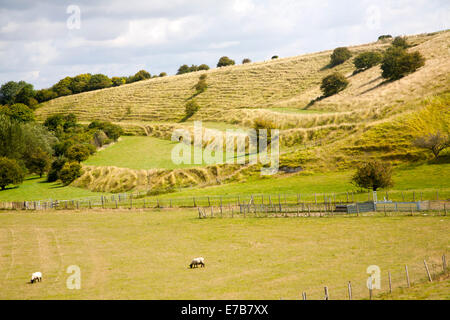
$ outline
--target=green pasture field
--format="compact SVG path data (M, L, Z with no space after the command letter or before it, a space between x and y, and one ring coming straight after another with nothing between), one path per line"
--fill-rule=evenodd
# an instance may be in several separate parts
M365 299L368 295L366 284L368 265L380 266L382 277L382 288L377 294L387 289L387 271L392 271L395 288L404 284L403 265L408 264L412 282L425 278L422 259L427 259L430 266L438 265L442 254L448 254L450 219L442 216L350 217L294 218L198 219L196 210L172 210L67 211L39 212L0 212L0 299L301 299L301 292L306 292L309 299L323 299L323 286L328 286L331 299L347 299L347 282L352 281L354 299ZM67 267L77 265L81 271L81 290L70 290L65 286L68 278ZM205 258L206 268L188 269L191 259L200 256ZM30 274L37 271L43 272L43 282L30 285Z

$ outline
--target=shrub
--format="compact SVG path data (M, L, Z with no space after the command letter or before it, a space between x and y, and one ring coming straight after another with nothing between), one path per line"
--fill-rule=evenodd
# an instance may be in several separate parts
M351 55L351 52L345 47L339 47L334 50L331 56L330 65L332 67L336 66L343 63L349 59L350 59Z
M106 88L111 87L113 83L112 82L106 75L100 74L96 74L91 76L88 86L88 90L94 90Z
M383 70L382 75L383 78L391 80L396 80L401 78L409 74L414 72L425 64L425 60L423 56L418 52L408 53L404 48L392 46L385 52L382 63L381 68Z
M323 78L322 82L321 87L320 87L325 97L327 97L335 94L343 90L347 87L349 83L345 76L340 73L336 72L324 78Z
M67 150L65 156L72 161L76 161L79 163L88 159L88 158L91 153L91 149L86 145L81 144L77 144L70 146Z
M24 178L24 172L23 170L16 160L3 157L0 157L0 187L3 191L9 184L14 184L16 185L22 183Z
M198 66L197 70L200 71L206 71L210 69L210 68L209 66L205 64L202 64Z
M380 64L383 59L383 55L377 52L366 52L358 55L354 60L354 64L357 70L362 71L362 70L366 70L378 64Z
M405 37L397 36L392 42L392 46L399 47L405 49L409 47L408 43L407 42Z
M271 60L277 59L280 57L277 55L274 56L273 55L271 59L273 59Z
M385 40L392 39L392 36L390 35L382 35L378 37L378 40L381 41Z
M231 59L226 56L224 56L220 58L218 62L217 67L222 67L226 66L235 65L235 61Z
M68 185L81 176L82 172L81 171L81 166L79 163L73 162L66 162L60 172L59 176L64 185Z
M185 106L185 117L181 120L184 121L185 121L194 115L199 109L200 108L198 104L195 99L191 99L193 100L188 101Z
M126 78L122 77L112 77L111 79L113 86L120 86L126 83Z
M185 64L181 66L180 66L177 72L177 75L179 75L191 72L189 66Z
M367 189L371 189L376 192L380 188L387 188L393 186L392 175L392 168L390 163L383 163L379 161L375 160L361 164L357 169L357 171L352 178L352 183L358 187Z
M91 74L81 74L76 76L72 79L72 80L69 86L69 88L72 92L73 93L80 93L88 90L91 77Z
M36 91L35 97L39 103L47 101L53 99L57 97L57 93L50 89L43 89Z
M52 87L52 91L56 92L58 96L62 96L71 95L72 93L72 91L70 89L72 81L72 78L70 77L64 77L66 78L62 79Z
M253 128L256 132L257 146L259 150L259 145L260 141L259 136L260 132L258 130L263 129L267 130L267 146L269 146L271 142L271 130L277 128L276 124L270 120L262 118L257 118L253 120L253 124L252 126Z
M159 77L166 77L167 75L167 73L165 72L161 72L159 75Z
M252 63L250 62L252 61L248 58L245 58L244 60L243 58L242 64Z
M60 172L62 168L63 168L67 161L65 158L60 157L58 158L52 162L50 170L47 177L47 181L49 182L53 182L57 181L60 177Z
M108 139L109 140L107 135L102 130L98 130L94 133L93 138L93 144L97 147L102 147L105 143Z
M202 74L204 75L201 75L198 82L195 86L196 92L197 95L204 92L208 88L208 84L206 82L207 75L206 74Z
M131 78L133 78L132 81L133 82L149 79L151 78L151 77L150 73L145 70L140 70Z
M435 158L438 158L439 154L445 149L450 147L450 134L443 134L439 131L435 131L437 132L417 137L413 142L416 147L425 149L430 150L433 154Z
M14 121L20 122L22 123L34 121L34 116L33 111L26 105L21 103L17 103L10 106L5 106L1 107L0 112L4 114Z
M103 131L108 137L114 141L118 141L117 140L122 134L123 136L123 129L119 126L107 121L100 121L96 120L92 122L91 122L88 127L90 129L99 129Z

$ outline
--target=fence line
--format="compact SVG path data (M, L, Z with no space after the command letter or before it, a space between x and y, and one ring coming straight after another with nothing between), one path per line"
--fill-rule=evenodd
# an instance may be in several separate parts
M398 265L380 270L380 288L376 287L371 280L377 279L368 274L366 279L362 278L357 281L343 281L341 286L333 286L312 287L300 290L298 299L309 300L345 300L343 299L354 300L384 298L389 298L395 289L404 288L409 288L418 283L438 281L442 278L448 277L449 268L446 263L446 253L439 258L433 257L428 257L419 263Z

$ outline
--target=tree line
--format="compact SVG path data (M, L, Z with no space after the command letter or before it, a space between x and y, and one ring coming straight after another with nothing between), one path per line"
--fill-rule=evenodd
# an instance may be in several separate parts
M140 70L134 75L126 77L114 77L110 78L103 74L80 74L74 77L65 77L49 88L37 90L35 90L33 85L24 81L10 81L3 84L0 88L0 104L9 105L20 103L24 104L33 109L37 107L38 104L58 97L106 88L113 87L148 79L155 77L163 77L167 75L164 71L158 76L152 76L147 70Z
M123 133L121 127L105 121L94 121L87 126L79 124L75 115L71 114L65 115L54 115L47 118L43 125L34 121L32 110L23 104L16 104L0 108L0 189L4 190L8 185L20 185L27 174L37 174L41 177L46 173L48 182L60 181L67 186L82 174L81 162L96 152L97 148L117 140Z

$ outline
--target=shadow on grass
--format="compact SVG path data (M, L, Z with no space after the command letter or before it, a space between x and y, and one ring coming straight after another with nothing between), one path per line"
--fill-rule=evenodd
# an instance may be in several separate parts
M10 190L18 189L20 187L18 186L12 186L8 187L8 186L4 188L6 189L1 189L0 187L0 192Z

